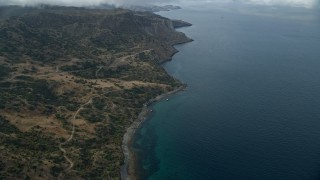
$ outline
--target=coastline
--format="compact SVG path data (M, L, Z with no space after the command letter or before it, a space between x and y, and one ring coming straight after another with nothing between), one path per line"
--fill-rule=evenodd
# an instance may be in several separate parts
M169 92L162 94L154 98L149 100L142 109L137 119L134 120L128 128L127 128L122 140L122 149L124 157L124 161L121 167L121 180L135 180L138 178L135 172L136 168L136 158L134 154L130 148L133 142L132 142L136 131L140 126L148 117L151 110L151 105L169 96L179 92L185 90L187 86L186 84L182 84L182 85ZM194 40L187 37L185 37L177 41L167 43L172 47L171 51L166 58L162 59L159 63L159 66L167 62L172 60L172 58L175 54L179 52L174 46L176 45L188 43ZM173 27L175 30L179 28L192 26L192 24L185 22L181 20L171 20Z
M126 133L124 134L122 144L122 148L124 156L124 163L121 167L121 179L124 180L133 180L137 179L137 178L134 172L135 168L135 158L133 153L130 149L130 146L132 142L134 135L136 131L140 126L147 118L150 112L151 108L150 108L152 104L157 102L169 96L177 93L186 89L187 85L182 85L172 91L167 92L158 96L153 99L149 100L143 108L138 117L127 129Z

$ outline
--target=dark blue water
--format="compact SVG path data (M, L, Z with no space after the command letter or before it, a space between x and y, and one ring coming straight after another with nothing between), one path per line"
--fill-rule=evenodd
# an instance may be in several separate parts
M204 9L192 8L160 14L168 17L185 20L192 23L193 27L178 29L196 41L176 47L181 52L175 55L172 62L167 63L165 67L169 73L188 84L188 90L173 96L169 100L158 103L154 106L154 113L143 125L136 135L134 147L138 155L140 179L179 179L258 180L268 179L291 180L309 180L320 179L320 26L319 13L314 9L284 6L280 7L261 6L234 4L213 5Z

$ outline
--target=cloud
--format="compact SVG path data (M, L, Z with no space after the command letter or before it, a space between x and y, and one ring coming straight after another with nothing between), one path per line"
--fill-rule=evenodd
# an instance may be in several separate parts
M318 0L245 0L248 1L250 3L260 4L267 5L273 5L290 6L303 7L310 8L314 7L318 4Z
M54 5L71 6L84 6L97 5L103 3L115 4L114 0L0 0L0 5L32 5L45 4Z
M87 6L103 4L108 3L106 4L123 5L135 5L152 4L167 3L176 1L178 0L0 0L0 5L29 5L46 4L53 5L72 6Z
M237 2L254 4L267 5L274 5L289 6L293 6L311 8L316 6L319 4L318 0L0 0L0 5L27 5L48 4L52 5L75 6L83 6L98 5L104 3L116 5L136 5L157 4L174 3L178 3L182 5L193 4L199 5L204 3L205 5L206 3Z
M269 6L283 6L298 7L311 8L319 6L319 0L181 0L181 2L187 4L191 6L192 5L208 4L223 3L240 3L253 4Z

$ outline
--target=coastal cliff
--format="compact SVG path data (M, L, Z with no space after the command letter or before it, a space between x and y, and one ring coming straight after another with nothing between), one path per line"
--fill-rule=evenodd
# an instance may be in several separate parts
M1 10L9 10L15 14L1 14L0 27L0 138L0 178L13 179L120 179L120 168L124 160L122 149L122 140L127 128L136 120L143 109L145 103L158 96L173 91L183 85L179 81L168 75L160 64L169 59L177 51L172 45L192 41L182 33L175 31L176 27L191 25L182 21L175 21L147 12L135 12L123 9L117 9L107 10L64 7L27 8L19 7L2 7Z

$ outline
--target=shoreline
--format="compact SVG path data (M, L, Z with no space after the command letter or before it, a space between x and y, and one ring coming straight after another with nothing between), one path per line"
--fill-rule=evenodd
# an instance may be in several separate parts
M122 148L124 156L124 163L121 167L121 179L124 180L133 180L137 179L137 178L134 171L135 169L135 163L134 158L135 158L133 153L130 149L130 146L132 142L134 135L136 131L145 120L147 119L151 109L151 105L158 102L163 99L169 96L177 93L186 89L187 86L184 84L180 86L172 91L162 94L148 101L146 106L144 106L137 119L128 127L126 132L123 137L122 146Z
M177 93L186 89L187 85L182 83L182 85L173 90L163 94L159 95L145 103L145 104L137 118L131 124L126 130L126 132L123 137L121 146L124 157L124 161L120 171L121 171L121 180L135 180L137 179L137 175L135 171L136 162L134 154L130 148L130 146L133 142L133 138L136 132L136 131L140 126L148 117L151 110L151 105L158 102L163 99L169 96ZM176 42L172 42L168 45L172 46L173 50L168 56L168 58L165 58L159 62L159 66L169 61L171 61L174 55L179 52L174 46L177 45L188 43L194 41L194 40L187 37L185 37L187 38ZM173 28L175 29L192 26L192 24L184 22L185 21L179 21L180 25Z

